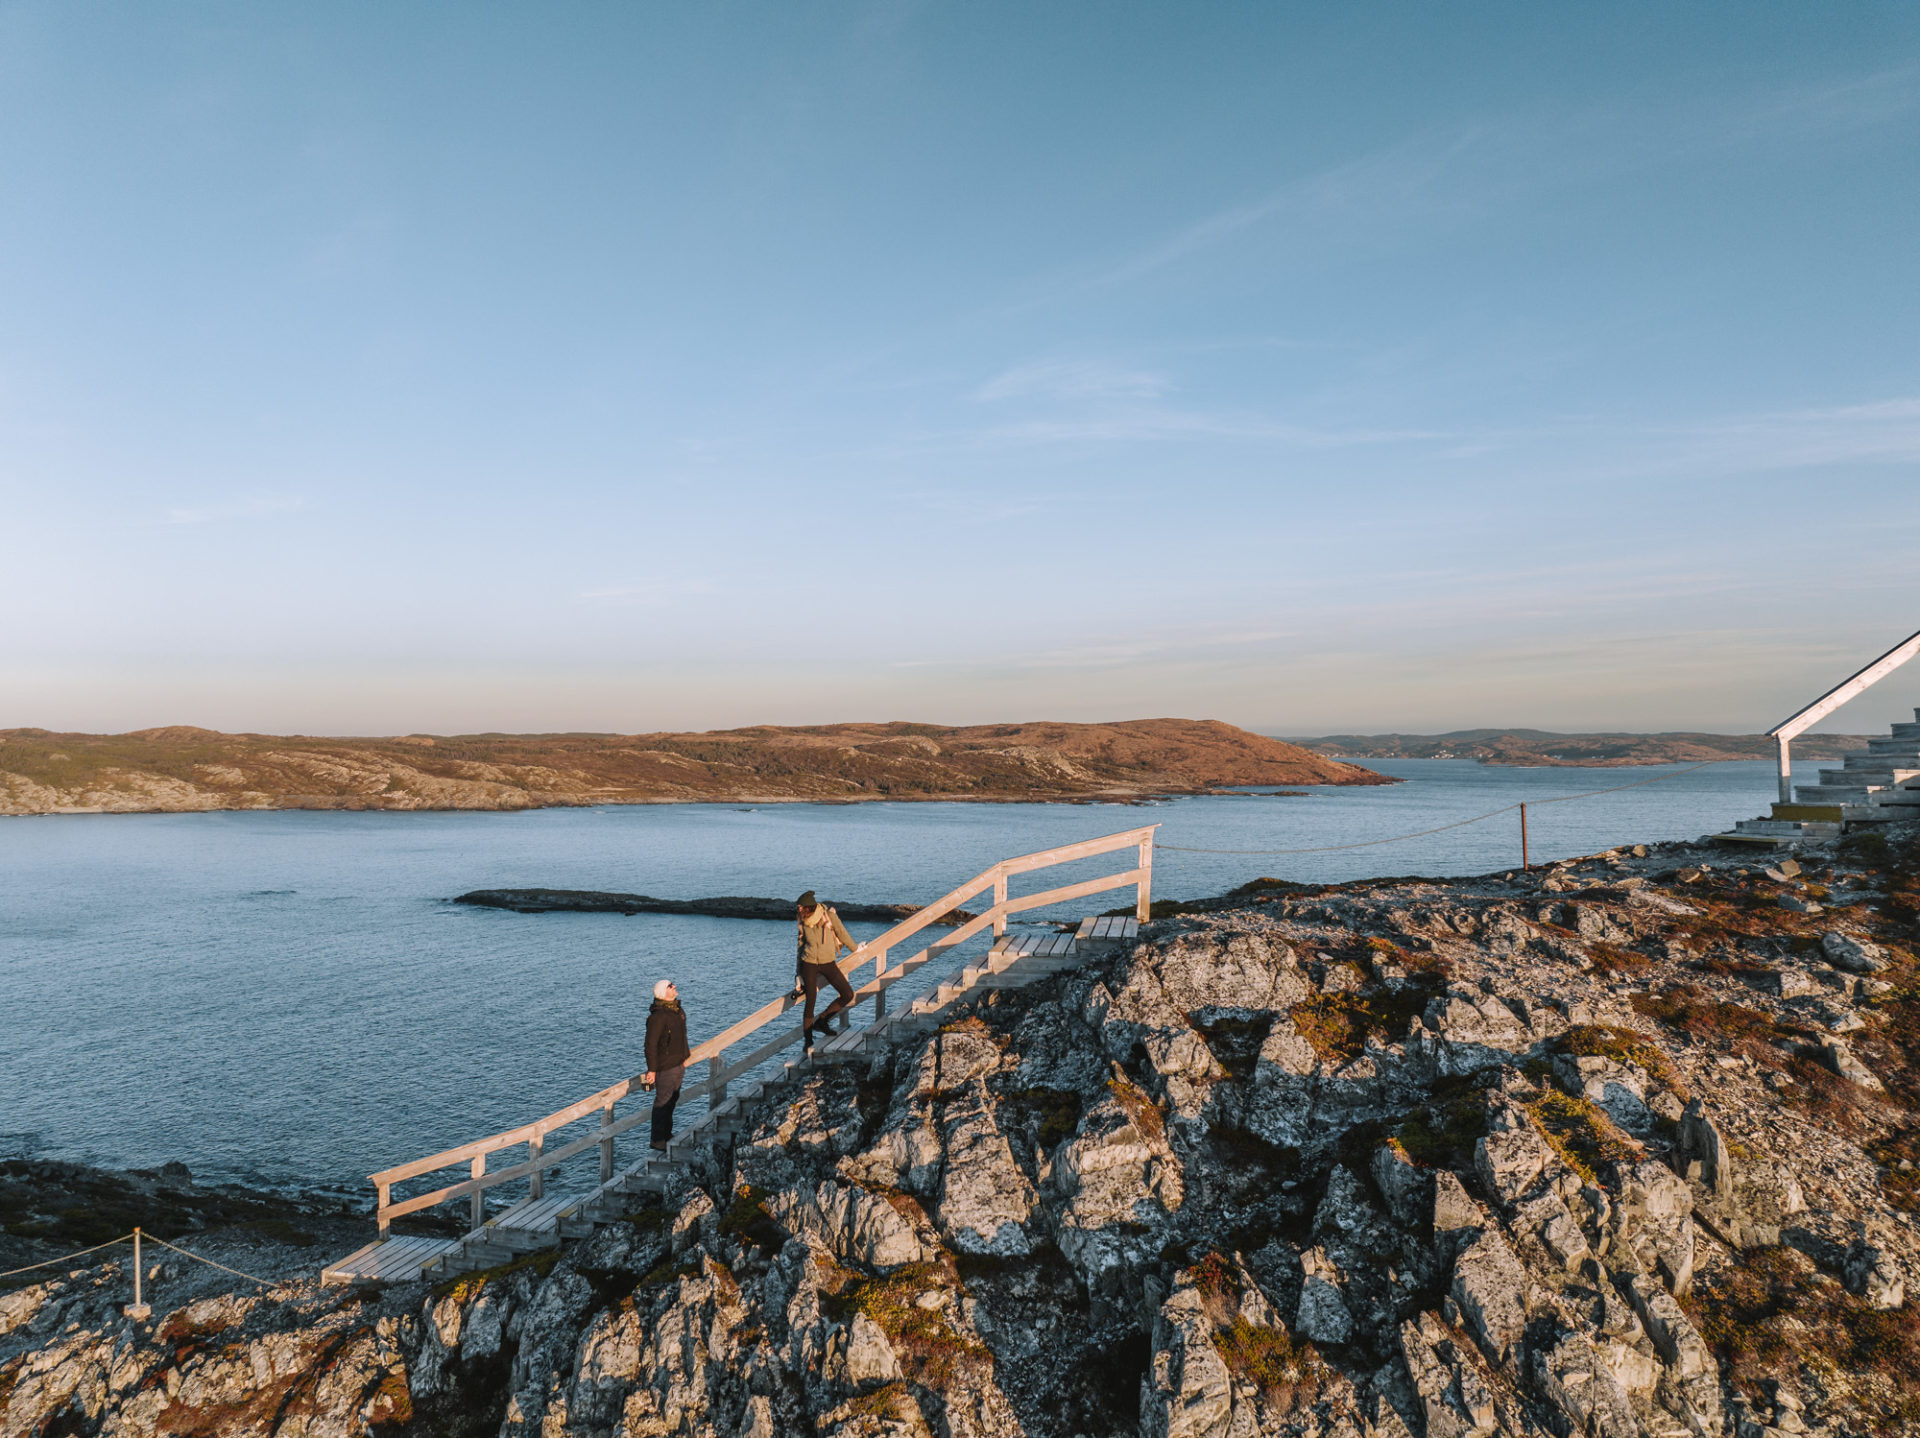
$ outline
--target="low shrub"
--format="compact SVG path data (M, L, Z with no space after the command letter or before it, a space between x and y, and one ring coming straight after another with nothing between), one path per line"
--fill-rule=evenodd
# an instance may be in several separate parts
M919 1262L870 1279L847 1275L835 1296L842 1313L861 1312L883 1330L912 1380L941 1392L950 1387L969 1365L991 1362L991 1351L954 1328L942 1307L922 1307L916 1300L930 1291L951 1291L954 1276L936 1264Z
M1560 1043L1566 1052L1576 1057L1598 1057L1639 1066L1659 1085L1684 1100L1692 1095L1668 1055L1650 1038L1631 1029L1608 1025L1578 1025L1569 1029L1561 1038Z
M1589 1183L1599 1183L1598 1170L1605 1165L1618 1162L1634 1162L1645 1155L1639 1144L1616 1125L1604 1111L1587 1100L1551 1090L1526 1107L1538 1130L1567 1165Z
M1165 1117L1149 1095L1132 1082L1117 1077L1108 1081L1107 1086L1136 1129L1151 1142L1164 1144L1166 1132Z
M719 1222L720 1232L744 1243L750 1243L768 1255L777 1254L786 1242L786 1234L772 1218L765 1205L765 1196L758 1188L743 1184L736 1192L733 1202Z
M1291 1015L1296 1028L1322 1058L1339 1063L1349 1062L1363 1053L1368 1036L1388 1042L1404 1042L1410 1030L1411 1021L1424 1011L1430 994L1427 985L1417 984L1365 993L1321 994L1294 1006Z
M1436 1088L1433 1103L1408 1115L1395 1134L1395 1141L1410 1160L1423 1168L1470 1168L1477 1140L1486 1134L1488 1114L1484 1091L1465 1087L1456 1079L1446 1089Z

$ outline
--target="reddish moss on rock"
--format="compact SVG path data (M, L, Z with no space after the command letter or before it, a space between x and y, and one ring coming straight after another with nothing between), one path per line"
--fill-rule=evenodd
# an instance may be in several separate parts
M1886 1389L1876 1400L1865 1385L1854 1384L1854 1397L1889 1421L1920 1421L1920 1316L1911 1305L1898 1310L1878 1311L1817 1271L1813 1262L1791 1248L1777 1247L1742 1251L1731 1264L1717 1266L1700 1276L1686 1306L1703 1337L1714 1349L1729 1380L1750 1394L1759 1395L1765 1380L1791 1375L1805 1365L1834 1365L1854 1373L1869 1372L1886 1380Z

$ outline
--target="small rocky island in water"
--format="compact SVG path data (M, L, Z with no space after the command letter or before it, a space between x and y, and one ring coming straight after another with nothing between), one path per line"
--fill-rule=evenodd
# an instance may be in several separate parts
M954 1022L857 1066L820 1069L701 1160L681 1191L565 1246L490 1272L369 1292L322 1288L313 1276L334 1253L208 1216L194 1243L280 1283L264 1292L177 1264L150 1287L151 1321L129 1322L120 1266L74 1267L0 1296L0 1435L26 1435L752 1435L1230 1438L1255 1434L1380 1438L1876 1435L1919 1432L1920 992L1915 992L1920 844L1911 828L1775 857L1676 845L1622 850L1525 874L1302 887L1261 880L1214 902L1166 906L1137 944L1026 988L984 995ZM32 1203L13 1193L5 1267L35 1257Z

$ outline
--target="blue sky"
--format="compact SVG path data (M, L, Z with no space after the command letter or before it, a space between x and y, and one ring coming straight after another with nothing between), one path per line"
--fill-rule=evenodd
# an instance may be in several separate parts
M1910 5L622 4L0 4L0 724L113 730L165 723L315 733L708 727L764 722L1210 716L1280 733L1467 727L1761 729L1920 625L1920 14ZM1917 664L1826 726L1872 729L1920 701Z

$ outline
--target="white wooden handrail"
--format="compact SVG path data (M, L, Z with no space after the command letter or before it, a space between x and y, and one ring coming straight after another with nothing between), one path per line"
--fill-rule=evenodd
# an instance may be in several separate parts
M872 980L856 989L856 1001L870 996L883 1006L887 990L909 964L957 946L989 926L1002 935L1008 916L1119 888L1135 887L1138 919L1150 919L1153 838L1156 824L1117 834L1005 859L859 947L838 965L848 975L870 961L876 966ZM614 1105L642 1089L636 1076L605 1087L541 1119L370 1175L376 1190L379 1234L388 1237L393 1219L462 1197L470 1198L474 1226L483 1222L486 1190L525 1178L538 1198L544 1173L597 1146L603 1182L612 1177L613 1139L650 1117L646 1107L615 1120ZM788 992L691 1049L687 1063L708 1062L708 1081L683 1090L682 1101L706 1096L718 1104L728 1081L801 1039L799 1029L776 1036L730 1067L724 1061L725 1050L767 1026L803 1001ZM1029 895L1010 896L1007 881L1012 876L1129 848L1138 849L1138 863L1133 869ZM952 911L991 888L996 902L929 948L889 970L888 953ZM460 1182L395 1201L391 1191L396 1184L464 1164L470 1175ZM547 1150L547 1137L598 1112L601 1122L591 1133ZM522 1144L529 1146L526 1161L488 1173L488 1155Z
M1779 798L1784 805L1792 802L1790 745L1792 739L1920 653L1920 632L1917 632L1767 732L1777 743Z

